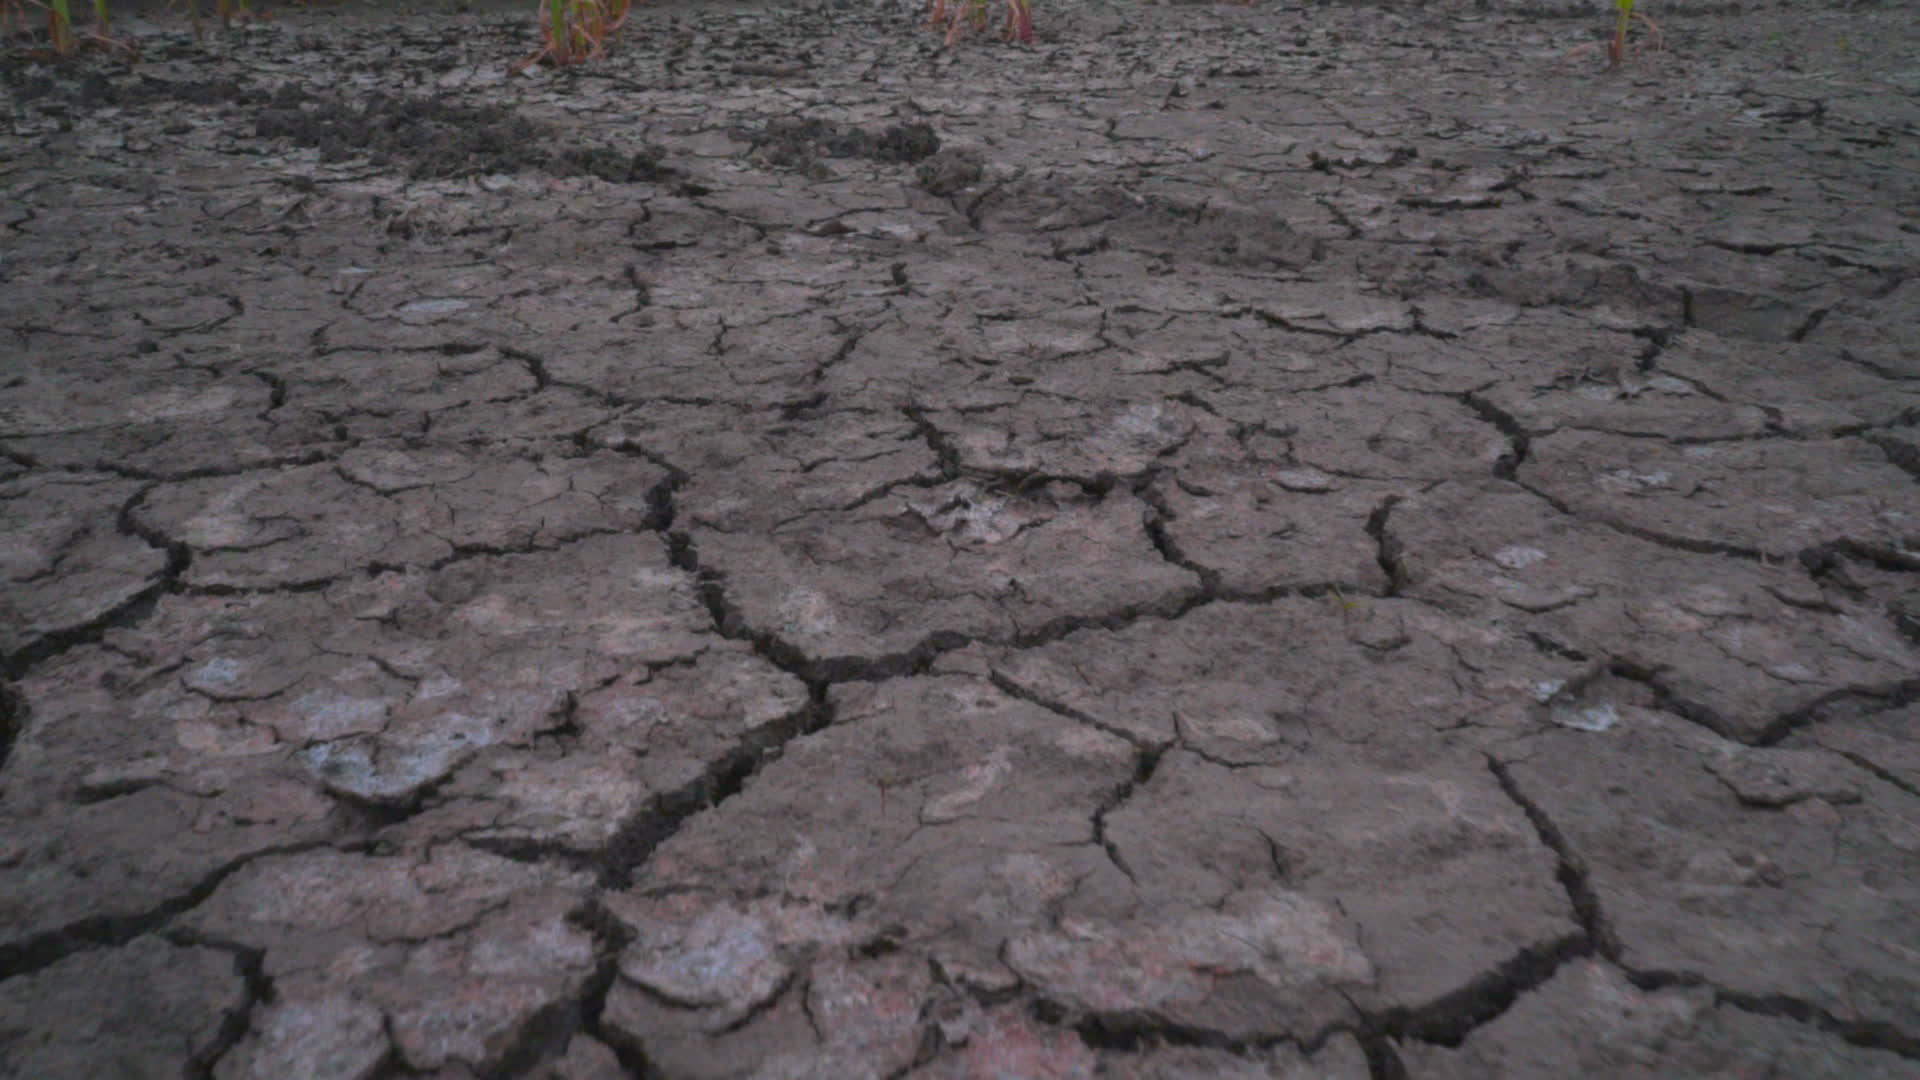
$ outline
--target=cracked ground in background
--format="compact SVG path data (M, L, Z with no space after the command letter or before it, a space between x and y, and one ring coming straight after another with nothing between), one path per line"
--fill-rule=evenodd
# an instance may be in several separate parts
M1661 4L1669 51L1605 75L1597 55L1556 63L1606 22L1589 7L1043 4L1036 48L941 47L905 5L661 5L638 10L610 60L567 72L508 73L532 49L525 13L293 12L196 45L177 21L129 22L144 59L0 65L0 663L0 1077L435 1078L1920 1077L1920 30L1905 5Z

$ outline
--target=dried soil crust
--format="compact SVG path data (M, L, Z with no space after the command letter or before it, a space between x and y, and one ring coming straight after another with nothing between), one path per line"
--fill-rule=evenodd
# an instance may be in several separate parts
M397 18L353 2L290 10L199 44L164 15L124 18L142 59L0 60L0 583L0 1077L666 1078L1920 1076L1920 286L1920 174L1910 13L1896 7L1664 5L1670 50L1609 74L1559 58L1603 29L1586 9L1496 2L1435 7L1046 7L1036 48L940 47L906 5L643 7L604 63L512 74L533 47L525 12L450 4Z

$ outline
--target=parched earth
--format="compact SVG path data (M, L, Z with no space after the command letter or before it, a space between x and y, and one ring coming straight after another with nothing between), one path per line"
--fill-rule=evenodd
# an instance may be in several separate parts
M1605 4L1232 7L1043 2L1036 46L942 45L912 6L875 0L769 7L667 1L639 10L603 63L513 72L534 47L527 11L297 10L196 43L176 16L124 22L143 55L48 64L10 40L0 87L0 1076L11 1078L1337 1078L1920 1077L1920 25L1910 4L1650 3L1668 48L1604 71Z

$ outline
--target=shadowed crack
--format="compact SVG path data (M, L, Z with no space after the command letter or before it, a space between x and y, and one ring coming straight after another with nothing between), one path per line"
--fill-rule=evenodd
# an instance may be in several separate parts
M500 351L502 356L520 362L535 381L532 393L538 393L551 387L555 383L543 358L533 353L501 346Z
M1575 914L1582 927L1586 942L1579 955L1595 950L1612 960L1619 952L1617 940L1601 909L1597 892L1593 886L1585 863L1572 848L1571 844L1543 809L1526 795L1507 765L1489 756L1487 764L1503 791L1524 813L1544 846L1555 853L1557 863L1556 876L1566 891Z
M1580 926L1579 931L1527 946L1459 988L1425 1005L1394 1009L1368 1018L1367 1031L1374 1040L1362 1039L1374 1077L1405 1076L1404 1070L1382 1039L1395 1041L1411 1039L1457 1048L1473 1030L1504 1014L1522 995L1546 983L1567 961L1599 951L1610 958L1616 952L1584 865L1545 812L1526 797L1506 766L1490 757L1487 763L1506 795L1524 812L1543 844L1555 853L1558 865L1556 875L1566 892Z
M1222 573L1196 562L1182 552L1168 528L1168 523L1176 519L1177 515L1153 486L1153 471L1149 470L1148 474L1133 485L1133 492L1154 511L1147 516L1144 525L1148 537L1156 550L1167 562L1193 573L1199 577L1203 595L1212 596L1220 592Z
M1756 734L1740 741L1759 747L1769 747L1778 744L1800 729L1818 723L1832 706L1845 702L1867 703L1879 709L1898 707L1920 697L1920 677L1883 687L1848 687L1826 693L1806 704L1777 716Z
M1041 997L1032 1004L1030 1013L1037 1022L1051 1026L1069 1025L1086 1045L1096 1050L1131 1054L1162 1047L1206 1049L1244 1056L1288 1047L1308 1056L1319 1053L1335 1036L1348 1035L1365 1045L1368 1033L1344 1022L1303 1037L1287 1035L1236 1037L1217 1030L1179 1023L1151 1012L1106 1012L1077 1018L1056 1002ZM1373 1077L1401 1077L1405 1074L1375 1070Z
M1115 788L1095 811L1092 817L1093 836L1116 868L1131 881L1137 882L1137 878L1115 843L1106 835L1106 818L1110 813L1124 805L1141 786L1148 783L1156 770L1163 752L1160 748L1143 747L1136 751L1134 774Z
M1409 1074L1394 1049L1391 1041L1377 1030L1366 1028L1356 1035L1368 1063L1370 1080L1409 1080Z
M1867 701L1881 707L1894 707L1920 697L1920 677L1879 685L1845 687L1823 694L1811 701L1775 716L1757 732L1745 731L1732 724L1709 706L1680 697L1662 677L1668 668L1662 665L1648 665L1615 658L1609 669L1611 674L1643 684L1653 692L1655 707L1699 725L1730 741L1758 747L1772 746L1784 740L1795 731L1818 721L1823 711L1842 701Z
M961 474L959 453L949 437L930 420L924 407L917 405L908 405L903 408L904 415L914 424L916 431L935 453L943 480L957 479Z
M1588 935L1582 931L1528 946L1440 999L1418 1007L1393 1010L1377 1018L1382 1031L1396 1038L1411 1038L1448 1047L1458 1047L1470 1032L1505 1013L1521 995L1547 982L1566 961L1591 953Z
M608 1046L628 1075L636 1077L652 1077L657 1075L638 1042L605 1025L603 1021L607 998L618 976L619 957L635 937L634 933L609 912L597 897L588 897L579 908L569 914L569 921L590 934L595 942L596 967L582 989L579 1002L579 1025L581 1030Z
M201 479L235 477L251 473L270 472L323 463L334 459L334 454L322 449L313 449L251 460L243 464L221 463L161 471L138 467L124 462L104 459L91 462L84 467L84 471L101 472L133 480L153 482L177 482Z
M1920 446L1882 434L1865 436L1865 440L1880 449L1886 456L1889 462L1920 481Z
M460 840L470 847L517 862L529 864L556 864L569 870L592 871L600 867L602 859L563 844L532 837L518 836L505 837L461 835Z
M173 930L161 935L172 944L181 947L204 947L226 952L232 957L236 973L242 979L246 992L245 999L240 1006L222 1017L220 1028L212 1042L186 1065L185 1075L189 1080L211 1080L219 1063L245 1036L251 1028L254 1012L274 1000L275 994L272 980L264 970L265 950L213 938L186 930Z
M269 387L269 399L267 408L264 412L269 413L284 406L288 396L288 386L286 380L274 372L258 369L248 373Z
M1604 514L1578 512L1565 501L1548 492L1510 475L1505 477L1529 493L1541 499L1563 515L1603 526L1616 532L1667 548L1697 554L1722 555L1765 564L1769 559L1768 553L1756 548L1697 538L1668 534L1616 520Z
M1498 457L1491 471L1495 477L1505 480L1513 480L1518 468L1526 459L1530 448L1530 436L1517 419L1473 391L1461 394L1459 400L1473 411L1484 421L1491 424L1505 436L1511 451Z
M137 625L152 612L163 594L175 588L191 561L191 553L185 543L171 540L155 531L141 527L134 509L152 488L145 488L131 496L118 512L117 527L122 534L134 536L165 553L166 562L153 581L118 605L85 623L45 634L5 657L0 666L0 677L15 681L37 665L74 647L101 641L109 630ZM8 738L5 714L0 711L0 765L12 740ZM4 700L0 700L0 710L5 708Z
M699 778L675 790L655 795L644 808L625 821L599 854L600 881L604 888L621 891L632 886L636 874L660 845L677 832L688 819L735 796L772 751L801 734L824 725L824 702L816 700L800 711L763 728L709 765Z
M700 567L695 543L686 533L674 532L669 535L672 564L699 577L698 591L718 631L726 638L749 642L760 656L814 688L845 681L874 682L927 671L939 656L976 644L994 644L1017 648L1031 648L1058 640L1078 631L1095 628L1117 630L1147 617L1176 618L1213 599L1204 589L1178 588L1158 598L1096 615L1066 614L1003 638L951 630L934 631L904 650L873 656L810 657L774 632L755 629L726 595L723 575Z
M1136 766L1145 765L1147 776L1151 774L1167 744L1155 745L1145 743L1135 734L1118 728L1061 702L1044 697L998 671L989 674L989 680L994 687L1009 696L1125 741L1134 746L1141 755L1151 755L1151 762L1138 762ZM1145 777L1139 777L1137 782L1144 782Z
M1615 658L1609 668L1609 674L1643 684L1653 692L1655 708L1678 716L1733 741L1741 741L1738 731L1709 706L1680 698L1660 677L1667 667L1658 665L1650 666Z
M1212 1049L1238 1054L1274 1046L1291 1044L1293 1040L1280 1038L1265 1041L1237 1039L1222 1032L1177 1023L1152 1013L1117 1012L1100 1014L1078 1020L1072 1028L1086 1044L1094 1049L1133 1053L1157 1046ZM1056 1025L1065 1019L1064 1010L1044 999L1034 1005L1034 1018Z
M480 1073L482 1080L503 1080L530 1075L535 1066L563 1051L569 1039L582 1028L586 996L584 990L580 995L552 1002L536 1011L522 1022L492 1066Z
M1731 1006L1757 1015L1789 1018L1835 1036L1852 1045L1866 1049L1887 1051L1911 1060L1920 1060L1920 1035L1902 1030L1887 1022L1842 1019L1815 1004L1784 994L1755 994L1724 988L1695 972L1660 970L1638 970L1621 965L1629 981L1639 989L1651 991L1669 988L1710 987L1717 1004Z
M1396 597L1405 581L1402 543L1388 532L1387 527L1392 510L1403 498L1398 495L1389 495L1370 513L1365 525L1366 534L1374 539L1376 546L1376 562L1387 578L1386 597Z
M0 773L3 773L18 735L26 726L28 707L25 701L11 685L0 681Z
M211 872L186 891L143 912L127 915L105 915L86 918L11 945L0 945L0 980L37 972L79 952L106 947L116 947L162 927L175 916L202 904L228 877L255 860L273 856L299 854L321 848L347 853L366 853L372 846L366 843L339 843L321 840L261 848L234 859Z

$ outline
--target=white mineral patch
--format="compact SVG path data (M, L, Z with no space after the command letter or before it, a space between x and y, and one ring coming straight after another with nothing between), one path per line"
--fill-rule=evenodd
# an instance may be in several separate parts
M1510 545L1497 550L1492 557L1497 564L1509 570L1520 570L1548 559L1547 553L1540 549L1528 546Z
M1338 486L1332 476L1318 469L1307 467L1282 470L1274 474L1272 479L1284 489L1297 492L1324 492L1333 490Z
M1605 732L1617 724L1620 719L1615 705L1608 703L1581 708L1555 708L1551 714L1551 719L1561 726L1588 732Z

